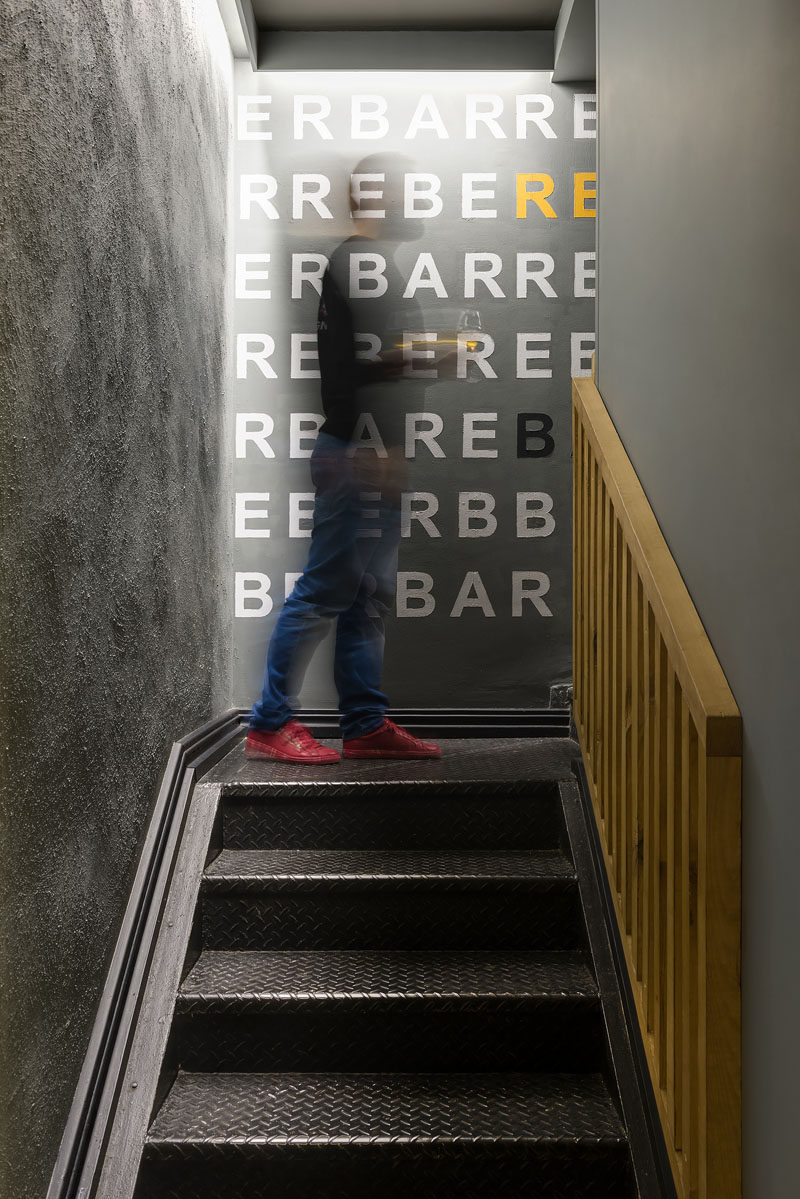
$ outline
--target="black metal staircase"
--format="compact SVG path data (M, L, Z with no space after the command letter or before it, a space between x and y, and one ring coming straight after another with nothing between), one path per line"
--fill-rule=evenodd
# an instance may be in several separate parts
M184 976L178 992L152 1121L147 1132L136 1189L136 1199L297 1198L490 1196L629 1197L655 1194L631 1150L629 1123L619 1089L619 1050L608 1043L609 1007L617 1003L587 931L586 880L576 870L577 807L566 820L564 794L576 748L569 739L449 740L441 763L348 763L315 770L246 762L238 747L205 779L220 785L219 811L199 895Z

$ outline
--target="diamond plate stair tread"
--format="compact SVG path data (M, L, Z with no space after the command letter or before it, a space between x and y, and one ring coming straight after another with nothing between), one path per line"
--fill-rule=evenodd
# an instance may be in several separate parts
M472 880L522 884L577 879L573 866L560 851L457 852L412 850L234 850L226 849L205 869L204 889L226 889L237 885L266 886L277 884L385 882L394 884L418 882L468 886Z
M625 1129L600 1075L474 1074L179 1074L147 1137L148 1144L292 1146L449 1143L569 1143L575 1145L618 1145L626 1143Z
M557 783L523 784L519 793L479 794L474 785L444 797L430 790L405 790L397 783L398 794L383 793L377 800L374 793L355 790L313 797L300 793L264 799L263 795L226 797L222 801L223 841L229 849L312 849L479 850L558 849L565 843L563 812Z
M544 738L443 738L438 741L442 749L441 760L344 760L331 766L315 767L245 759L243 741L235 747L204 777L204 781L223 783L227 794L268 796L292 794L326 795L363 789L376 793L402 785L406 790L431 789L442 795L457 793L473 787L482 794L500 793L509 789L534 791L537 785L571 777L571 763L581 755L577 742L564 737ZM323 743L341 749L341 742L323 739Z
M598 988L581 952L361 951L207 951L202 953L180 988L177 1008L207 1004L257 1001L390 999L545 998L597 999Z

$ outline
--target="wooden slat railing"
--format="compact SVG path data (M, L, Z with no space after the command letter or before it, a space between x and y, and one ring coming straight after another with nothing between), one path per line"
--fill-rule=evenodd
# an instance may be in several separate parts
M741 929L741 717L714 652L639 482L592 379L573 380L574 526L574 684L575 718L653 1084L680 1199L737 1199L741 1194L741 1086L740 951Z

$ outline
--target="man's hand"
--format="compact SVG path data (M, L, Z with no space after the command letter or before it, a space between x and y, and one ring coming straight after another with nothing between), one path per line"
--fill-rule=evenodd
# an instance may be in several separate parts
M436 363L437 375L437 380L455 380L457 377L458 353L457 349L448 350Z
M408 487L408 467L402 447L394 446L389 448L386 457L380 457L375 450L369 447L358 447L353 456L353 469L355 477L364 488L373 491L380 492L382 499L397 506L400 502L400 494Z
M394 348L381 351L378 357L383 367L385 375L389 378L395 378L401 375L405 364L405 353L403 348Z

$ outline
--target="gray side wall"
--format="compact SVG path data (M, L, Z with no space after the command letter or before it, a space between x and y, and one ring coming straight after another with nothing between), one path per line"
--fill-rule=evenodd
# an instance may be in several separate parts
M213 0L113 0L77 5L52 0L5 3L0 54L7 84L1 113L4 173L0 207L5 278L0 299L4 532L2 554L2 732L5 808L2 879L5 1122L0 1191L11 1199L40 1198L46 1190L147 820L171 742L228 705L228 636L222 631L220 590L227 575L220 514L227 489L221 464L223 430L226 204L230 139L230 54Z
M798 879L800 832L797 773L800 557L800 431L796 352L800 312L797 283L800 237L797 198L800 177L796 149L800 86L796 58L800 35L800 11L795 0L708 0L701 6L686 0L605 0L599 7L599 225L598 382L742 709L745 733L744 838L744 1003L745 1193L749 1199L786 1199L797 1186L800 958Z

